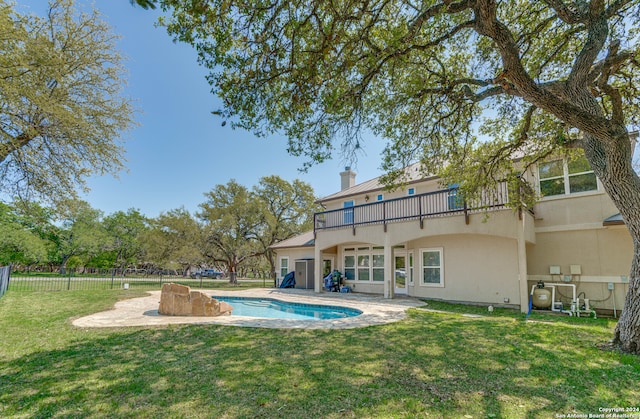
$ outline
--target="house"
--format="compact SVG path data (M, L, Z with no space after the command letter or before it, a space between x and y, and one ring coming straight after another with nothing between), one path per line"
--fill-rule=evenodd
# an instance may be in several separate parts
M529 297L539 280L554 287L554 300L569 305L575 297L590 299L590 306L601 312L616 314L622 307L628 286L628 276L633 255L632 240L614 205L584 159L570 162L561 157L541 164L526 173L525 178L537 187L542 197L531 211L515 211L506 205L510 198L506 185L498 185L496 191L480 201L469 205L457 196L457 187L443 188L438 177L422 177L416 167L407 168L411 179L403 190L387 193L377 178L357 184L355 172L348 167L341 174L341 190L318 201L327 209L315 215L315 230L274 245L280 277L297 267L296 261L313 261L314 291L322 293L322 277L334 269L343 273L343 283L356 292L380 294L388 298L405 295L421 298L502 306L516 307L528 311Z

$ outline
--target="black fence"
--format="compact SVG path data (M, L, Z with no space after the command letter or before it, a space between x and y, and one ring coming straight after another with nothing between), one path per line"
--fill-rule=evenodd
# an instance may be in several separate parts
M8 289L12 291L55 291L78 290L107 290L126 289L159 290L164 283L176 283L202 289L216 288L230 281L226 279L195 278L176 276L148 276L142 277L126 276L71 276L61 277L39 276L21 276L14 274L8 284Z
M467 218L469 214L506 208L509 201L508 185L504 182L497 185L495 189L487 192L473 202L465 202L459 192L458 188L454 188L376 202L348 207L316 213L314 217L315 231L348 227L353 228L363 225L380 224L411 220L419 220L422 227L422 219L464 214Z

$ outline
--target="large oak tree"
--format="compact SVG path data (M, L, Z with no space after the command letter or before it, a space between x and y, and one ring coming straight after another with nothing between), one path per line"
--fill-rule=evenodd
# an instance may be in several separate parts
M85 177L94 174L116 173L123 168L124 155L119 136L133 125L133 111L130 100L123 95L123 68L120 55L115 47L116 37L95 11L89 14L77 12L71 0L51 0L45 17L17 13L11 2L0 0L0 191L10 195L24 197L43 197L55 203L75 196L77 187L85 187Z
M238 267L248 259L260 255L260 250L257 243L262 230L262 210L256 201L255 196L244 186L232 179L226 185L218 184L211 191L205 194L206 201L199 206L201 210L197 215L204 222L203 233L202 252L206 258L212 262L225 265L228 269L230 283L237 284L237 277Z
M162 21L175 39L192 44L198 52L200 63L210 69L209 81L214 93L221 97L225 106L217 113L234 124L264 136L277 132L288 136L290 153L309 156L311 163L328 158L336 147L348 152L362 146L361 132L369 130L388 141L383 164L390 182L398 181L404 166L418 159L426 172L441 173L445 161L460 180L471 173L464 185L468 194L497 179L517 179L521 172L551 155L577 149L582 151L622 215L635 246L625 306L614 335L622 350L640 354L640 181L632 166L630 132L639 119L639 53L640 0L512 0L220 0L196 1L162 0L144 2L160 6L170 14ZM525 156L516 170L512 164L513 155Z
M308 183L298 180L289 182L275 175L261 178L258 185L254 186L253 193L257 203L261 209L261 232L257 238L260 250L269 263L272 279L276 282L275 261L275 253L270 247L279 242L290 238L305 231L313 229L313 214L322 208L315 203L316 199L313 189Z

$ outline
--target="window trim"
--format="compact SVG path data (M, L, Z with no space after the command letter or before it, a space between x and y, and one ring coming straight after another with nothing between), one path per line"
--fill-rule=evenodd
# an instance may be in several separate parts
M419 286L425 287L438 288L445 288L444 256L444 247L436 247L434 248L420 248L419 253L420 257L419 262L420 267ZM440 264L438 267L440 270L440 283L428 283L424 282L424 253L428 252L438 252L440 256Z
M374 280L374 270L379 270L384 272L386 260L384 260L384 249L377 249L376 246L351 246L342 248L342 268L346 274L347 269L352 270L354 278L346 280L357 283L380 284L384 283L384 277L382 281L378 280ZM383 256L383 266L374 268L373 264L374 256ZM359 267L359 257L364 256L368 258L368 267ZM347 267L345 259L348 255L354 257L354 265ZM368 272L369 279L360 279L360 270L365 270L365 268Z
M289 258L288 256L284 256L279 258L279 269L281 277L282 280L290 271L289 270ZM282 263L285 259L287 262L286 266L287 272L285 272L284 276L282 273L283 265Z
M409 276L408 274L408 279L407 283L410 287L414 285L414 267L415 263L414 252L412 251L408 251L407 254L407 263L408 267L407 269Z
M564 198L574 196L578 196L592 194L600 192L601 188L599 179L595 174L593 170L581 172L571 173L569 171L569 159L566 157L562 157L538 163L536 173L536 184L538 193L542 200ZM571 187L570 180L572 177L586 175L589 174L593 174L596 181L596 189L577 192L571 192ZM562 193L551 195L543 195L541 185L542 181L549 181L555 179L562 179L563 183L564 192ZM542 165L551 163L557 161L562 161L562 175L546 177L547 178L541 178L540 169Z

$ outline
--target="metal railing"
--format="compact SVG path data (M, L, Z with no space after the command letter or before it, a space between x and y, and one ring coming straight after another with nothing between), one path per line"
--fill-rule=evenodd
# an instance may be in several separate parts
M163 284L170 282L177 283L195 288L207 288L212 287L214 283L227 283L228 279L192 278L179 276L147 276L143 277L129 276L57 276L21 276L15 273L11 278L8 289L12 291L65 291L70 290L77 291L127 289L156 290L161 289Z
M499 183L494 190L483 193L481 197L469 203L463 200L459 192L458 188L454 188L366 204L356 206L321 212L314 214L314 231L352 227L353 228L364 225L382 224L386 227L387 223L412 220L419 220L421 228L423 219L464 214L467 223L469 214L480 212L505 208L509 201L508 187L506 183Z

